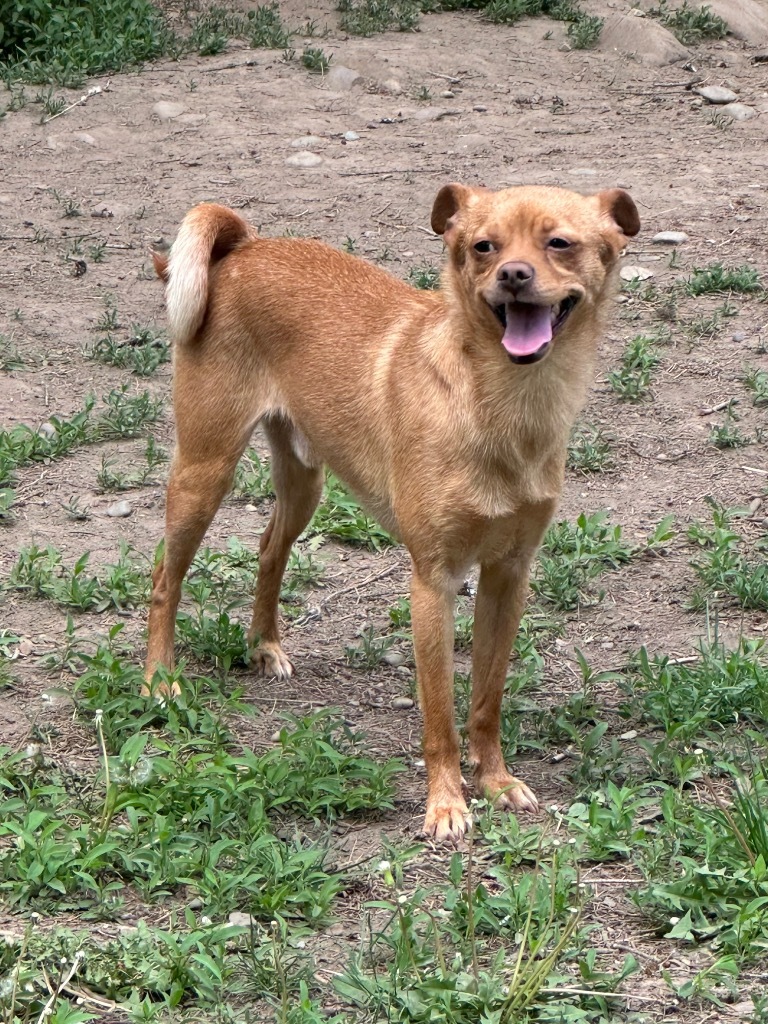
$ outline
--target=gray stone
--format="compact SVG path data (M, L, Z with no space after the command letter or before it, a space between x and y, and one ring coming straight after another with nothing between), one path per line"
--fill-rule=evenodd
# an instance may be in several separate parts
M406 710L414 708L414 701L409 697L402 696L394 698L391 705L394 710Z
M486 112L488 108L482 104L476 104L472 106L474 112Z
M382 662L393 667L398 667L404 665L407 659L401 652L391 650L384 653L381 658Z
M185 112L186 106L181 103L166 101L158 101L152 108L152 113L162 120L167 120L175 118Z
M111 517L120 518L129 516L132 514L133 510L131 503L126 500L121 500L108 507L106 511L106 515Z
M741 331L735 331L732 336L732 340L735 342L743 342L747 336L745 332Z
M728 116L737 121L749 120L759 115L755 108L742 103L734 102L719 107L719 112Z
M701 85L696 87L693 91L704 98L708 103L732 103L739 98L732 89L726 89L721 85Z
M249 927L256 923L256 919L247 913L236 911L229 913L228 922L230 925L242 927Z
M343 137L347 142L356 141L360 138L359 134L353 131L346 131Z
M707 0L707 5L714 14L720 17L727 23L730 33L738 39L757 46L768 44L768 13L763 0Z
M624 266L620 271L620 278L625 281L646 280L654 276L654 272L642 266Z
M324 80L330 90L340 92L349 91L356 86L364 86L364 77L357 71L341 65L334 65L330 69L324 76Z
M309 151L305 150L296 153L286 158L285 163L289 166L303 168L312 168L320 165L323 161L322 157Z
M379 91L382 93L392 95L398 95L402 93L402 87L399 81L394 78L383 80L379 85Z
M662 231L653 236L653 243L678 245L688 241L689 237L685 232L679 231Z
M53 438L56 434L56 429L54 425L49 422L45 422L39 427L38 434L47 438Z
M440 92L440 96L443 98L454 98L455 94L452 90L447 89Z
M325 140L320 137L313 135L307 135L292 140L290 144L292 148L303 150L309 150L317 147L323 145Z
M636 17L619 13L615 13L607 18L603 27L597 49L610 52L632 53L641 63L656 67L660 67L688 58L688 51L671 32L654 19Z

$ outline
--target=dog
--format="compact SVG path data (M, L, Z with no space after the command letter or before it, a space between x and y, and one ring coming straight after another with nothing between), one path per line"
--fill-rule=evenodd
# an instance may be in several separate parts
M469 820L462 784L459 740L453 716L454 600L470 566L478 564L468 741L476 788L505 809L530 811L538 806L532 790L508 772L500 744L501 704L510 655L526 599L529 570L563 486L568 436L589 386L602 315L611 299L619 253L641 226L633 198L619 188L588 197L551 187L514 187L495 192L454 183L442 187L434 202L430 223L449 251L439 291L420 291L369 263L310 239L261 238L238 214L217 204L201 204L187 213L169 255L154 254L155 271L166 283L166 304L174 345L174 396L177 442L168 485L164 554L154 573L148 629L147 692L157 687L156 669L173 665L175 619L183 578L233 478L234 470L257 424L261 424L271 449L276 506L260 541L260 567L248 640L252 661L265 674L287 679L294 671L279 638L278 601L290 547L308 524L321 496L325 464L346 483L375 517L404 543L412 557L411 610L428 788L424 830L437 840L459 840Z

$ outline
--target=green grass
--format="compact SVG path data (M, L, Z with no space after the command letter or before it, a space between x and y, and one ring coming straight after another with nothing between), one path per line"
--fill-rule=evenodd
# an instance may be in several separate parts
M98 4L79 5L75 10L70 0L55 0L51 3L42 3L37 0L6 0L7 14L0 23L0 75L8 81L20 80L79 87L86 77L120 71L165 56L178 57L191 51L208 57L224 50L232 39L243 39L249 46L282 49L288 46L292 33L281 21L278 3L260 5L243 14L226 5L189 3L183 6L178 20L172 27L162 7L145 0L106 0ZM59 111L62 103L49 92L40 98L47 116ZM17 110L22 99L18 93L13 104Z
M629 561L635 549L623 541L621 527L608 525L605 513L598 512L591 515L581 514L573 524L565 521L553 524L547 531L532 579L531 588L539 598L558 610L575 609L581 602L590 600L587 590L588 584L609 569L615 569Z
M120 368L129 368L134 375L142 377L152 376L159 366L170 361L170 348L166 340L149 328L133 325L126 340L120 341L111 334L104 335L86 348L86 356L95 361Z
M744 385L751 394L754 406L763 406L768 405L768 371L752 368L745 370L743 379Z
M706 40L725 38L728 32L728 24L714 13L708 4L700 4L692 5L686 0L680 5L670 6L667 0L660 0L658 7L650 9L649 14L658 18L685 46L694 46Z
M768 564L765 559L765 539L751 551L745 537L736 529L736 521L745 514L743 510L725 508L710 499L711 523L693 522L688 529L688 538L699 551L691 563L700 583L691 598L690 607L696 611L708 606L736 602L744 609L768 610Z
M76 19L71 4L58 0L52 5L30 0L7 0L8 17L2 19L3 31L0 37L0 70L12 77L22 77L33 82L55 81L64 85L78 86L85 77L115 71L154 59L168 50L170 34L162 14L149 0L105 0L100 4L79 6Z
M637 335L626 347L621 357L619 368L608 373L608 383L621 401L637 402L646 397L650 390L652 376L661 359L657 346L658 338L652 335Z
M610 442L601 429L584 424L577 424L572 432L568 448L567 461L567 468L584 475L609 471L613 465Z
M161 414L163 401L145 392L132 394L126 384L103 396L103 406L97 410L95 397L89 394L82 409L67 419L53 416L37 431L23 425L0 431L0 521L13 521L14 486L19 469L29 465L46 462L69 454L82 446L103 441L137 437L144 433L146 426L157 421Z
M307 532L311 535L330 538L376 551L396 543L390 534L364 512L360 504L336 477L329 473L327 477L324 497L313 518Z
M726 268L720 263L712 263L706 268L695 268L692 274L684 283L685 294L695 297L708 294L731 293L742 293L747 294L761 291L762 287L759 274L755 268L748 265L732 268Z

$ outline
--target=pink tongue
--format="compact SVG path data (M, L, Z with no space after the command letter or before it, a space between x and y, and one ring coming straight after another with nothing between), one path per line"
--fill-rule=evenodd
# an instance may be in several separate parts
M509 303L505 305L506 327L502 340L503 346L511 356L527 356L535 353L552 338L551 315L551 307L522 303Z

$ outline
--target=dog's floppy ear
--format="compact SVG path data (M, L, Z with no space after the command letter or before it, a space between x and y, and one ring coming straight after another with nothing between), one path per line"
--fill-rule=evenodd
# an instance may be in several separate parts
M473 189L458 183L452 183L441 188L434 202L431 217L431 225L436 234L446 235L453 225L453 219L462 207L468 204L473 193Z
M625 236L630 237L637 235L640 230L640 220L636 205L629 193L622 189L614 188L600 193L596 196L602 213L605 217L610 219L622 232Z

